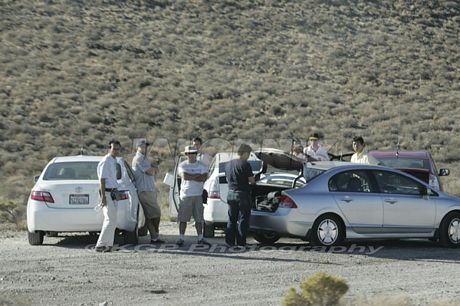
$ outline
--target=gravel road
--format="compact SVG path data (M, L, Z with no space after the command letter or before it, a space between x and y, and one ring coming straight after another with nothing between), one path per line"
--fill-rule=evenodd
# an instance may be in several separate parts
M210 250L195 244L194 230L190 225L187 231L187 241L184 247L178 248L173 244L177 237L177 224L166 222L161 225L162 237L172 243L161 246L148 245L148 237L141 237L141 245L124 247L113 253L96 253L91 249L96 241L95 237L76 235L60 237L45 237L44 246L29 246L25 232L0 232L0 301L25 301L35 305L262 305L280 305L285 294L290 286L298 287L299 282L320 271L345 278L351 287L345 297L348 301L361 297L382 294L390 296L405 296L416 304L425 305L430 301L451 300L460 298L460 250L442 248L430 242L421 240L356 242L332 249L310 248L306 242L285 238L273 248L256 246L246 252L225 248L222 237L207 239L214 244Z

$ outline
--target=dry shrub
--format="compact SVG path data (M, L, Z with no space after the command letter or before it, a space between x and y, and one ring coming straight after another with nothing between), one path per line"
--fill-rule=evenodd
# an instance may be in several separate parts
M17 229L18 228L23 228L25 217L25 207L16 203L12 201L8 201L2 200L0 202L0 222L7 222L16 224Z
M335 276L330 276L323 272L319 272L310 278L304 281L300 284L301 292L298 294L294 288L290 288L283 301L283 305L288 306L312 305L313 306L328 306L339 305L339 302L342 297L348 290L348 286L343 279Z

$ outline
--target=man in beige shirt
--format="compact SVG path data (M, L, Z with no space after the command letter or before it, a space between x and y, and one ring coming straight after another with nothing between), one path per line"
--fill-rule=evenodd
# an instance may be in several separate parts
M352 155L351 160L351 162L354 163L369 164L378 165L379 162L373 157L367 153L367 150L365 150L365 145L363 137L359 136L353 138L353 144L352 142L353 150L356 152Z

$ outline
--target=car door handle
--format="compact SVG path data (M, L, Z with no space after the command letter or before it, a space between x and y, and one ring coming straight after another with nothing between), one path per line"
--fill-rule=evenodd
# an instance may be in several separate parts
M398 201L395 199L386 199L384 200L386 203L393 204L394 204Z
M344 202L347 202L348 203L352 201L352 198L351 198L347 196L348 197L345 197L341 199L340 200Z

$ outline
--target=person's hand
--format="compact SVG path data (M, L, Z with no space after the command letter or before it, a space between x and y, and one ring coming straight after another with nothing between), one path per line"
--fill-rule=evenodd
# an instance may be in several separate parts
M101 207L107 206L107 201L106 197L102 197L101 202Z

